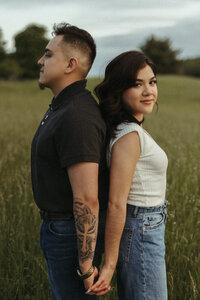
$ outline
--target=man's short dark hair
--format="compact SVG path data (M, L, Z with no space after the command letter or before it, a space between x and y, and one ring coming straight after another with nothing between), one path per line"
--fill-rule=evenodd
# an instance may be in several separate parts
M86 31L70 24L68 23L61 23L57 24L54 24L52 33L54 36L63 35L63 41L70 45L74 48L79 50L82 53L88 57L88 68L87 73L88 73L91 67L96 56L96 45L94 40L90 34Z

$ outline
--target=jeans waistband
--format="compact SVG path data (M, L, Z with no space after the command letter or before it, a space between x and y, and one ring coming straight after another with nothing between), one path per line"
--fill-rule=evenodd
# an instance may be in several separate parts
M49 221L64 220L68 220L73 218L73 214L69 212L63 213L49 212L44 210L40 210L40 215L42 220L43 219L45 221Z
M127 205L127 217L135 217L139 214L144 213L148 213L159 212L166 211L167 202L169 201L165 200L163 205L159 206L151 207L140 207L128 204Z

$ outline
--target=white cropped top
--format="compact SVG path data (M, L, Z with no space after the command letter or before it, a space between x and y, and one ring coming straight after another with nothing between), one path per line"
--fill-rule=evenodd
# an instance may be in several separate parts
M135 131L138 133L140 140L140 145L141 151L140 156L135 169L127 201L127 203L133 205L143 207L151 207L161 205L164 203L166 190L166 173L167 169L168 161L167 157L165 153L158 145L148 133L142 127L135 123L123 123L117 126L118 131L115 138L111 139L108 151L108 155L107 158L109 167L110 165L110 160L113 146L116 141L123 136L131 132Z

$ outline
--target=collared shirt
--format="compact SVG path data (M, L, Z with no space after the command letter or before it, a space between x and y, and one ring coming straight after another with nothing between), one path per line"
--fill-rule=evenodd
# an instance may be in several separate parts
M94 162L99 164L99 198L100 208L105 208L107 204L108 192L108 170L106 166L105 151L105 143L106 127L101 115L98 105L89 91L85 88L86 84L86 80L81 80L74 83L62 90L58 96L52 100L50 107L44 116L36 132L32 142L31 155L31 168L33 192L35 201L39 208L51 212L73 212L73 195L67 171L67 167L74 164L82 162Z

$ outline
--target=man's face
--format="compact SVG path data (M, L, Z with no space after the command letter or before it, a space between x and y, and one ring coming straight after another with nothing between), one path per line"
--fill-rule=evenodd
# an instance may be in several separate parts
M63 51L62 40L63 36L62 35L58 35L51 40L46 47L45 52L45 54L39 59L38 63L41 67L39 80L39 84L48 87L52 89L57 86L58 86L62 83L65 78L65 71L68 65L68 60L64 55Z

